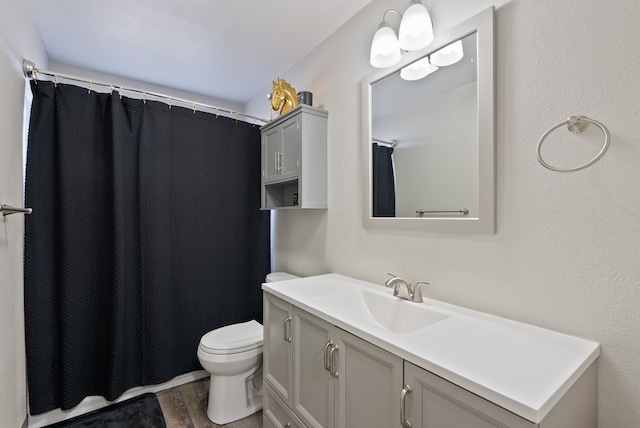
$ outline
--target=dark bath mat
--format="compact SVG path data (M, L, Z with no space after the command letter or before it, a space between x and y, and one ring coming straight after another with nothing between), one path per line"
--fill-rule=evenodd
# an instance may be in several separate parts
M47 428L140 428L166 428L166 426L162 411L155 394L148 393L77 417L72 419L47 426Z

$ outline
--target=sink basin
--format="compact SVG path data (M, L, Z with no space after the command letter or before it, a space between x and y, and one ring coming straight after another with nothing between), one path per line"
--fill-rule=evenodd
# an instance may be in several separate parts
M423 304L411 302L388 294L375 293L367 290L353 290L326 295L315 298L317 302L346 314L394 333L406 334L448 318L448 316L430 310Z

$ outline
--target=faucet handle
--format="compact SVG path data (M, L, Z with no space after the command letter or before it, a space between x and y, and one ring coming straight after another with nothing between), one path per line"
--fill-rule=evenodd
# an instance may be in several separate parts
M424 281L419 281L414 284L413 288L412 301L415 302L422 303L423 299L421 290L421 286L422 284L426 285L430 285L428 282Z

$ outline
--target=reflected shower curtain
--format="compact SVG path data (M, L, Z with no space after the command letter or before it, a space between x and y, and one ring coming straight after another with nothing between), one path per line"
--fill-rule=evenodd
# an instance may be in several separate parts
M391 147L380 145L376 143L372 143L372 169L373 203L373 217L395 217L395 182L393 158L392 156L394 149Z
M69 409L91 394L113 400L131 387L165 382L177 375L201 369L196 353L200 338L206 331L233 323L262 318L261 282L269 271L269 213L260 211L260 129L244 122L160 103L100 93L75 86L32 81L33 97L27 160L26 203L34 212L25 219L25 305L28 384L31 415L57 408Z

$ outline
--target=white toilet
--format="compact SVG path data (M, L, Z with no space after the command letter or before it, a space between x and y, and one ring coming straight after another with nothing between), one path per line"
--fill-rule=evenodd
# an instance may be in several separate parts
M200 341L197 353L200 363L205 370L211 373L207 414L209 419L216 424L221 425L244 418L262 409L262 365L263 327L257 320L220 327L205 334ZM266 282L273 282L299 278L284 272L275 272L267 275Z

